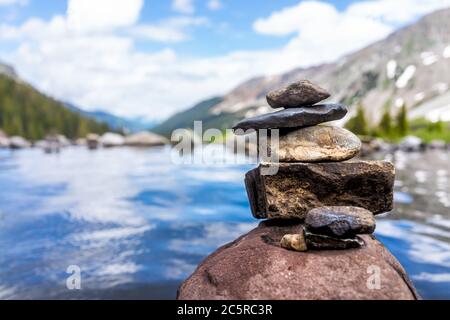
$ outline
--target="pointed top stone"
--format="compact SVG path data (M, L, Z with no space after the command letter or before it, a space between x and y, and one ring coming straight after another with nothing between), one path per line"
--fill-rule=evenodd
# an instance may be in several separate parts
M311 106L317 103L330 97L330 94L324 89L314 84L307 80L301 80L291 84L287 87L272 91L267 95L267 101L272 108L295 108L305 106Z

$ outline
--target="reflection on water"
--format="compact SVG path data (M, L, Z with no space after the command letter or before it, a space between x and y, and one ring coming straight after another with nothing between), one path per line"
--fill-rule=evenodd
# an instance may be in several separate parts
M178 284L191 273L202 259L221 245L234 239L256 226L258 222L252 219L243 183L243 175L253 165L219 166L184 166L171 164L169 148L145 150L124 148L88 151L83 148L70 148L57 155L47 155L38 150L0 151L0 298L174 298ZM395 212L386 215L379 219L377 234L406 268L422 295L427 298L450 298L450 209L449 154L441 151L422 153L376 155L394 161L397 168ZM66 270L69 265L80 265L82 274L82 291L70 291L66 289Z

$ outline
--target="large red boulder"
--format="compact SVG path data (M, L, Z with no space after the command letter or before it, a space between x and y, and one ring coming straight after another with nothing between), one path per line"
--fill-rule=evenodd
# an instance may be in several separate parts
M403 267L375 237L368 235L360 235L365 242L365 246L357 249L296 252L281 248L279 242L283 235L296 233L301 225L290 222L265 221L252 231L233 242L222 247L205 259L196 270L178 289L178 299L184 300L199 299L234 299L241 300L254 299L268 300L339 299L404 299L411 300L419 298Z

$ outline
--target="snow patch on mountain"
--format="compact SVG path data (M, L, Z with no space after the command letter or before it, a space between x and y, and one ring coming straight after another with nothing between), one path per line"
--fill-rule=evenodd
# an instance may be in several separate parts
M421 53L421 57L423 65L428 66L429 66L437 62L438 61L438 57L435 53L427 51Z
M450 45L449 45L444 49L443 53L443 57L446 58L450 58Z
M396 75L397 67L397 62L394 60L390 60L387 64L386 68L387 74L388 79L394 79Z
M401 89L406 87L411 79L413 78L417 68L413 65L409 65L402 74L399 78L396 83L397 88Z

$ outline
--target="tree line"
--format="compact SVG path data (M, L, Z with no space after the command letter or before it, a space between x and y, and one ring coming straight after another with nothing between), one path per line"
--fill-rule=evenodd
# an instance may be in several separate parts
M10 136L17 135L33 140L43 139L47 134L52 133L62 134L69 138L85 137L89 132L101 134L110 130L107 124L99 123L94 120L85 117L76 112L69 110L61 103L51 98L44 95L28 85L23 83L18 82L4 75L0 75L0 128Z
M450 141L450 131L447 124L440 120L435 123L424 118L417 119L411 122L408 118L408 109L406 104L402 105L394 116L391 111L391 106L390 102L387 102L384 107L384 111L378 124L374 126L370 126L365 115L365 109L362 104L358 104L355 116L346 123L345 127L357 135L379 137L389 141L397 141L409 134L418 136L427 141L438 139Z

